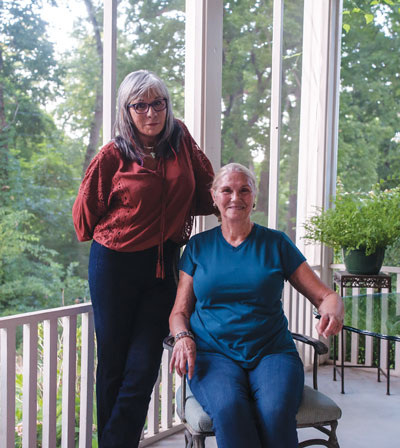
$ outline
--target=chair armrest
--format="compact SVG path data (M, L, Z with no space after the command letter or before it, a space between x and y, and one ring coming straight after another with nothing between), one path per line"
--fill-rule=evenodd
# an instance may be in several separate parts
M174 337L171 335L170 335L163 339L163 345L164 349L168 350L169 351L173 351L174 343Z
M304 343L309 345L313 347L314 351L313 364L313 389L318 390L317 378L318 370L318 356L324 354L328 353L328 347L323 342L312 337L296 333L292 333L293 339Z
M312 346L314 348L318 355L326 354L328 352L328 348L325 343L312 337L300 334L294 333L292 333L292 337L296 340L307 344Z

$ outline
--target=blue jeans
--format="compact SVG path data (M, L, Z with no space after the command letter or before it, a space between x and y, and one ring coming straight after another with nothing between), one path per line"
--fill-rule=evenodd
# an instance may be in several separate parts
M93 241L91 248L89 263L89 283L94 313L94 319L97 342L98 363L96 375L96 388L99 448L130 448L137 447L144 424L153 387L158 375L162 351L162 341L168 334L168 319L177 292L172 270L172 261L177 245L167 242L164 247L164 256L166 276L165 280L155 279L157 255L157 248L131 253L115 252Z
M302 363L297 353L286 353L266 355L254 369L245 369L236 362L221 354L199 352L196 359L194 376L190 382L190 387L196 398L212 419L217 442L219 448L297 448L298 444L296 425L296 415L301 402L304 384L304 372Z

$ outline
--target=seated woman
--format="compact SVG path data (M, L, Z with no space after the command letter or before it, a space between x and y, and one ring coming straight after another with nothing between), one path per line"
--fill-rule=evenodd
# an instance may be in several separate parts
M341 298L317 277L306 262L303 255L283 232L266 228L251 222L250 217L256 194L256 182L253 174L240 164L233 163L225 166L217 173L212 186L212 197L221 217L221 226L191 237L180 262L180 277L175 305L170 316L170 331L176 337L170 368L175 368L178 374L188 373L190 387L196 398L212 419L218 448L297 448L296 415L301 401L304 382L303 366L288 328L288 323L282 309L281 296L286 279L317 308L321 316L317 326L318 333L326 337L338 333L342 327L344 308Z

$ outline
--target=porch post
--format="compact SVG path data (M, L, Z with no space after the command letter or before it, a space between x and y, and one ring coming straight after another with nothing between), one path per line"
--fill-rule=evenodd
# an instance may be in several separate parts
M108 143L111 139L113 125L115 120L116 106L116 52L117 30L117 0L104 0L104 18L103 22L104 26L103 49L103 144Z
M330 200L336 191L337 143L339 100L339 85L342 0L304 0L302 80L299 151L299 165L297 203L296 245L300 248L315 271L327 285L332 285L332 273L329 267L332 261L332 250L322 245L305 245L303 224L305 220L316 212L316 207L326 208L330 207ZM300 319L298 323L300 332L317 337L311 303L300 296L298 304ZM311 353L307 353L303 360L307 366L310 361Z
M212 163L214 170L218 170L221 163L221 104L222 82L222 41L223 19L223 0L186 0L186 49L185 72L185 122L196 141ZM200 231L217 225L215 217L207 217L198 220L196 231Z
M304 8L302 79L299 155L299 164L296 243L306 256L310 265L314 266L321 276L329 285L332 281L329 266L331 262L332 252L322 245L305 245L303 237L304 233L303 222L316 212L315 207L330 208L330 198L335 195L336 185L338 118L339 106L340 56L342 17L342 0L305 0Z
M282 73L282 51L283 29L283 20L284 0L274 0L273 13L273 33L272 58L271 104L270 137L270 165L269 188L268 217L268 228L277 229L278 220L279 188L279 170L280 148L280 140L282 120L281 111Z

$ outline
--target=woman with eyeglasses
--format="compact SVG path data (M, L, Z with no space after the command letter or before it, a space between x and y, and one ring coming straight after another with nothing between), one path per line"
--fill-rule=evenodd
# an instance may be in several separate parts
M173 260L178 254L179 247L189 239L194 216L214 213L209 189L214 175L210 162L199 148L182 122L174 118L169 93L163 81L153 73L141 69L126 76L119 88L113 140L103 147L89 165L73 207L73 219L78 239L82 241L92 240L89 263L89 284L94 313L98 360L96 384L99 447L137 447L144 424L152 389L157 378L161 359L163 338L168 335L168 317L174 302L176 291L173 269Z

